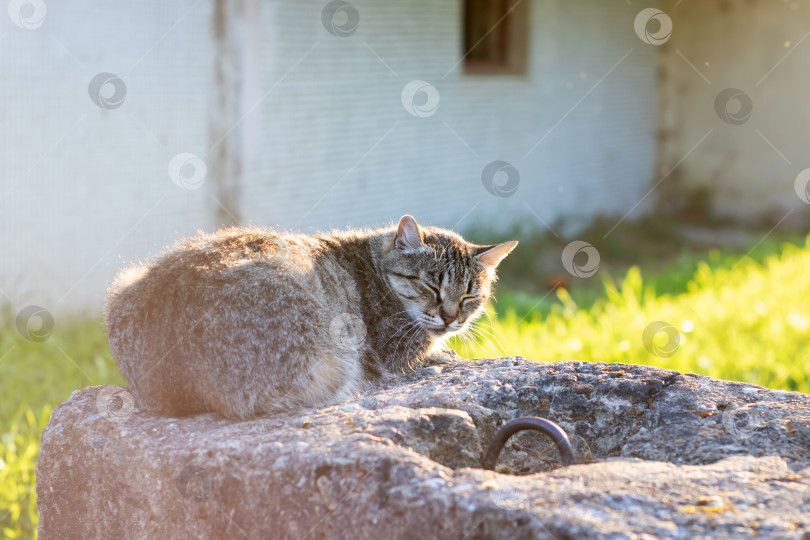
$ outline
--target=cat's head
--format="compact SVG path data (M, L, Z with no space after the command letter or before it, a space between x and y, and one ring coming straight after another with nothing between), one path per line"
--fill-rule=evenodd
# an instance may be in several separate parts
M492 286L496 278L495 270L500 261L514 249L518 242L512 241L490 246L480 246L468 242L452 231L442 229L420 227L412 216L406 215L400 219L396 232L392 237L383 261L383 271L391 288L402 302L409 317L418 323L433 337L447 336L462 331L482 313L492 293Z

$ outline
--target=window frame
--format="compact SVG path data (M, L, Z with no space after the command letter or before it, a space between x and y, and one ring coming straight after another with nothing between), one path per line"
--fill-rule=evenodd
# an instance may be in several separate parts
M519 76L526 75L528 62L529 14L529 0L464 0L461 30L464 50L463 70L465 75L500 76ZM471 36L475 22L471 18L477 15L471 11L482 4L491 4L498 1L498 11L494 17L490 15L490 19L501 20L497 24L487 21L489 33L481 37L479 33ZM488 59L480 59L473 55L473 51L490 39L500 39L503 51L500 58ZM488 16L478 12L478 16Z

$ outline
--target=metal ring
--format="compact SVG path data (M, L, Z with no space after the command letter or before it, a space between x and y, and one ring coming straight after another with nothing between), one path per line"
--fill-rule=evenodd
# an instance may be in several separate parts
M574 463L573 449L567 435L558 424L546 419L537 417L525 417L513 420L507 423L499 429L489 446L482 461L482 467L487 470L494 470L497 460L504 445L511 436L520 431L527 430L534 430L542 432L553 439L560 454L563 465L567 466Z

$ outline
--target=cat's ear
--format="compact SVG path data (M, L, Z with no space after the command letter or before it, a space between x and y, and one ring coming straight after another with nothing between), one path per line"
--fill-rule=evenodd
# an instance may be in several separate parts
M399 222L396 236L395 245L398 249L405 250L415 250L422 246L422 236L416 221L411 215L403 215Z
M476 259L486 266L494 268L518 245L518 241L509 241L493 246L482 246L477 249Z

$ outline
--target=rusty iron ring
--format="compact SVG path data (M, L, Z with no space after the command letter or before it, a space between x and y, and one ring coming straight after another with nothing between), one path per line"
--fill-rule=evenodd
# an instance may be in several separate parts
M567 435L558 424L546 419L537 417L523 417L508 422L499 429L489 446L482 460L482 468L493 471L503 447L509 438L517 432L525 430L536 430L548 435L555 443L560 454L563 465L567 466L574 463L573 449Z

